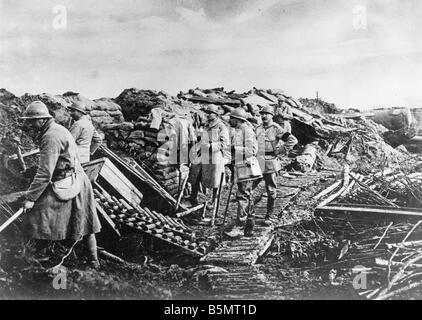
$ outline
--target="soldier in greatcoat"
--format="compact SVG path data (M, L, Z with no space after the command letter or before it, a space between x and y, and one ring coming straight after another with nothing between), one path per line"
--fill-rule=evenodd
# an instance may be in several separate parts
M200 153L198 165L194 163L191 177L195 176L193 183L191 198L191 202L195 205L199 189L199 182L202 182L202 187L213 189L212 202L208 207L208 209L212 209L215 204L217 193L220 183L221 175L223 174L222 186L225 186L225 167L230 157L229 134L228 127L219 118L218 106L210 104L206 110L208 121L204 129L201 133L201 138L200 143L197 144L197 154Z
M40 158L36 174L29 188L24 194L25 229L28 237L40 240L63 240L68 239L74 241L84 239L90 252L89 261L90 265L95 268L99 267L95 234L99 232L101 227L96 211L93 190L88 177L83 170L77 157L77 147L74 139L68 130L55 122L44 103L37 100L28 105L22 118L27 126L37 132L38 136L34 139L40 149ZM63 181L73 181L58 193L58 189L52 186L62 185ZM66 200L60 200L74 192L80 190L73 199Z
M232 111L230 117L230 124L233 128L232 132L231 143L232 161L238 188L236 198L238 203L237 218L236 223L241 226L246 221L244 232L244 236L251 236L254 225L254 218L251 210L252 190L253 180L262 177L258 162L256 158L258 146L256 135L251 125L246 118L246 112L241 108L237 108Z

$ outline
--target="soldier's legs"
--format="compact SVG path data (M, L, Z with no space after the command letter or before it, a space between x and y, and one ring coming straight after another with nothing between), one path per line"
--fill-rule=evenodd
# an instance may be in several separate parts
M84 240L89 253L89 262L90 266L94 268L98 268L99 266L99 264L97 252L97 243L96 239L95 234L89 234L84 237Z
M237 221L244 220L251 215L251 214L248 209L249 209L249 201L252 200L252 181L247 181L243 182L239 182L238 184L238 188L236 197L238 204L237 217Z
M210 210L212 210L214 208L215 202L217 198L218 188L213 188L212 191L213 189L212 196L212 202L207 205L207 209Z
M189 201L194 205L198 204L197 200L197 196L198 196L201 179L202 170L201 168L199 172L197 175L195 180L192 184L192 190L191 195Z
M277 195L277 174L275 173L268 173L270 174L265 174L263 175L265 183L267 194L267 213L265 219L268 220L274 220L276 217L274 213L274 208L275 202Z

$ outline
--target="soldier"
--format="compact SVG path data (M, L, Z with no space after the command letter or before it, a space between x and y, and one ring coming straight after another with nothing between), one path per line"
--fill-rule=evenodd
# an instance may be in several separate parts
M257 139L252 127L246 120L246 113L242 108L237 108L231 112L230 119L230 125L234 128L233 132L231 145L232 151L232 162L234 163L235 177L238 188L236 198L237 198L238 206L236 222L237 225L242 225L246 221L244 232L244 236L252 236L252 234L254 223L253 216L250 209L250 205L252 200L252 180L258 176L261 177L261 173L258 166L259 173L251 174L250 177L241 177L240 174L245 166L248 166L257 160L256 157L258 149Z
M208 121L201 135L200 152L201 153L200 164L193 165L195 166L193 171L200 170L193 184L193 186L190 201L193 205L197 203L197 197L199 189L199 182L202 181L202 186L213 190L212 203L207 207L210 211L215 204L218 189L222 173L225 173L225 166L230 156L229 139L229 132L226 126L218 117L218 107L215 105L209 105L206 111ZM223 186L225 182L225 179L223 175Z
M85 107L79 103L74 103L68 108L71 116L74 121L70 129L71 134L74 138L77 145L79 158L81 164L85 163L90 161L90 157L97 149L102 143L102 138L95 129L87 112Z
M101 227L96 211L93 191L89 179L83 170L77 158L77 147L73 137L67 129L55 122L44 103L37 100L28 105L21 119L25 120L26 126L38 133L38 137L34 139L40 148L40 158L36 174L28 190L22 194L26 199L23 206L24 212L28 212L25 217L25 227L27 235L37 240L60 240L71 239L76 242L84 237L90 253L90 265L95 268L99 267L95 234L100 231Z
M262 125L257 128L257 135L259 148L258 153L258 157L263 173L267 194L267 212L265 218L264 224L270 226L274 224L276 218L274 214L274 206L277 193L277 176L278 172L281 168L279 158L283 153L288 154L293 147L298 143L297 139L291 134L281 128L281 126L273 121L274 109L270 106L266 106L261 109L262 121L263 121ZM253 189L257 186L260 180L254 181L254 182Z

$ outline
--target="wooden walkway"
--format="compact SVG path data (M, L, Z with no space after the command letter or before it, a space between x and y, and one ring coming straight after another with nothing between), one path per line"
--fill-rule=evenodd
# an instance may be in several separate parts
M254 230L253 237L242 237L235 239L231 239L222 241L219 246L213 251L204 256L201 260L203 264L220 266L225 270L208 274L208 281L212 294L218 298L227 299L262 299L263 292L270 292L274 290L271 280L259 269L258 260L267 250L271 245L274 238L273 227L262 226L261 222L266 214L266 206L267 202L266 191L255 198L255 218L256 224ZM327 172L323 172L316 174L312 174L294 177L279 177L277 197L275 205L278 214L280 214L287 208L294 197L299 193L301 189L320 181L321 177L328 176ZM235 201L230 207L236 208Z

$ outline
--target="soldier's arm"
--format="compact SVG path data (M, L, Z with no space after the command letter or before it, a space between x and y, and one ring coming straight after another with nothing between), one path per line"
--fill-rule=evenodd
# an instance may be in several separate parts
M289 133L291 133L291 126L290 121L286 120L285 120L283 124L284 126L284 130Z
M59 142L51 137L46 137L41 141L40 150L40 156L39 163L35 177L25 195L28 200L35 202L41 195L45 190L49 184L52 178L60 153L61 148Z
M78 122L74 122L69 130L76 142L78 140L82 132L82 128L79 124Z
M91 155L95 153L95 152L102 143L103 141L101 136L94 128L93 135L90 147L90 153Z
M230 143L229 138L229 133L227 128L224 124L224 126L221 126L221 130L219 132L219 141L215 141L217 142L210 143L210 147L214 153L214 151L219 151L224 153L228 148Z
M245 130L244 135L244 150L246 158L253 157L251 156L256 156L258 151L258 145L255 133L252 129L248 130Z
M287 155L289 153L298 142L297 138L289 132L284 130L280 127L277 129L277 133L276 135L279 140L278 154L282 153L282 149L284 149ZM281 142L283 142L282 144L281 146Z

